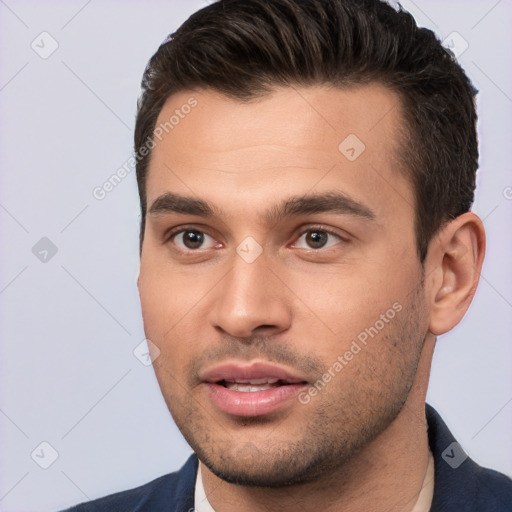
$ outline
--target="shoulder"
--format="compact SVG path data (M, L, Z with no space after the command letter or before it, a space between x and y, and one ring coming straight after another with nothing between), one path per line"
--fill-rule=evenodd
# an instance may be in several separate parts
M480 466L469 458L463 463L465 467L450 477L436 476L434 487L434 497L431 512L451 512L455 510L462 512L512 512L512 480L503 474Z
M435 470L434 495L431 512L451 512L455 510L462 512L479 512L483 510L487 512L512 512L512 480L507 476L496 471L482 467L469 458L439 415L432 407L427 405L426 409L428 425L429 445L434 456Z
M165 510L188 510L193 508L195 478L197 470L197 457L193 454L178 472L166 474L138 487L106 496L95 500L76 505L62 512L149 512Z
M476 509L496 512L512 512L512 480L505 475L493 470L477 466L476 472L477 474L477 482Z

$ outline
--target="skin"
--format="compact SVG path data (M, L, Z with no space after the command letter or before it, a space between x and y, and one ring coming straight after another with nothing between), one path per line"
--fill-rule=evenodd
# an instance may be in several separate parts
M275 89L272 94L244 103L207 90L179 92L168 99L156 123L164 122L193 95L199 104L153 148L147 181L147 216L138 283L146 335L161 351L153 364L165 401L180 430L199 457L206 494L215 511L412 510L424 482L429 452L424 407L431 361L437 336L450 330L461 320L474 295L484 254L485 236L480 218L469 212L446 224L430 244L424 267L419 262L414 231L414 202L411 184L399 167L399 127L403 124L398 96L377 83L347 90L319 87ZM265 417L238 417L225 413L213 403L201 377L210 366L224 361L273 362L313 384L348 350L359 334L377 322L396 303L402 308L306 405L295 399ZM335 192L343 194L372 211L373 218L333 211L267 218L289 197ZM162 210L150 213L153 202L167 192L207 201L215 212L208 217ZM349 162L337 147L351 133L367 146L357 159ZM240 257L235 250L249 235L257 241L263 252L250 264ZM200 249L188 249L181 234L171 237L170 230L191 229L207 234ZM325 247L310 248L311 232L331 232Z

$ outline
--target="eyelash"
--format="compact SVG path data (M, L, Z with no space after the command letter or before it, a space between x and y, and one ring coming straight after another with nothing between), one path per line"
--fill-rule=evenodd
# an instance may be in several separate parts
M343 243L349 243L350 241L348 237L344 237L338 233L334 232L333 230L321 225L311 226L306 229L301 230L295 238L294 245L303 236L311 232L322 232L337 238ZM206 231L195 226L181 226L167 233L165 237L165 243L172 242L175 237L187 231L197 231L214 239L216 238ZM208 249L192 249L184 250L180 248L178 251L190 253L197 253ZM302 248L300 249L308 251L319 252L328 250L330 247L317 249L313 248L306 249Z

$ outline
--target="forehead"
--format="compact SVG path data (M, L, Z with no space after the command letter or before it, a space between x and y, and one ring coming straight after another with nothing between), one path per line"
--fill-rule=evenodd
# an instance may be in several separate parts
M148 206L159 195L166 191L204 197L212 202L222 201L228 206L266 205L288 194L298 195L310 192L340 191L360 200L370 201L377 210L386 210L392 205L402 202L412 210L413 195L410 185L399 169L399 134L402 122L401 104L397 95L383 86L373 84L346 89L320 86L312 87L287 87L274 90L271 94L246 102L232 99L211 90L184 91L169 98L161 111L156 124L159 135L152 153L147 181Z

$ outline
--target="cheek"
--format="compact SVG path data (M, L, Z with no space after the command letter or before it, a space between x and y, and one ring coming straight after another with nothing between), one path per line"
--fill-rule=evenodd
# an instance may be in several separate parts
M141 270L139 281L139 294L145 331L148 338L161 338L162 330L168 322L168 313L173 310L171 296L173 295L168 293L167 287L163 285L164 281L156 279Z
M368 364L377 368L379 362L383 365L402 364L402 341L407 304L411 299L410 291L412 283L418 283L418 277L411 265L401 264L401 270L396 268L396 263L383 265L376 260L360 266L340 267L333 271L323 271L309 275L307 280L302 276L295 276L290 286L301 300L296 301L294 335L291 336L297 344L299 350L306 352L313 348L315 354L328 370L337 360L343 367L343 374L347 375Z
M142 259L138 287L145 329L161 339L168 332L178 325L181 319L197 304L204 293L198 282L166 263L151 261L146 261Z
M198 345L207 338L207 333L204 332L207 298L209 280L201 279L175 268L171 268L167 265L148 265L142 260L138 287L145 333L147 338L151 340L160 350L160 355L154 366L157 377L161 382L169 380L166 374L181 375L190 364L190 360L194 358Z
M366 328L371 326L397 302L405 295L406 284L396 279L392 280L382 279L383 273L373 273L369 270L361 270L354 267L347 267L335 272L311 275L305 280L303 275L296 275L290 285L297 297L297 309L301 310L300 321L314 329L318 329L326 335L344 339L348 336L355 336Z

